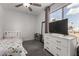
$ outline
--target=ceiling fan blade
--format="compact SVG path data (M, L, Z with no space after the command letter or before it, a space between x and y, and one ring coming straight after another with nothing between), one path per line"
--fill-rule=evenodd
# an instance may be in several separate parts
M32 11L32 8L30 7L27 8L31 11Z
M23 3L21 4L16 5L16 7L19 7L23 5Z
M35 3L30 3L30 5L32 5L36 6L41 7L41 4Z

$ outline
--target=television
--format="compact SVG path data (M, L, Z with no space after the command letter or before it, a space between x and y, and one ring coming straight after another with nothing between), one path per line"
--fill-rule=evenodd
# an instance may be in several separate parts
M57 33L61 34L68 35L68 19L61 19L63 20L59 20L54 22L49 23L49 33Z

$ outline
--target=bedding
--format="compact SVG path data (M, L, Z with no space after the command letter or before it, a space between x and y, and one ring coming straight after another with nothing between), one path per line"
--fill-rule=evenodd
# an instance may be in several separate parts
M8 39L6 39L0 40L0 56L26 56L27 52L22 45L22 40L17 38L12 38L14 39L10 38Z

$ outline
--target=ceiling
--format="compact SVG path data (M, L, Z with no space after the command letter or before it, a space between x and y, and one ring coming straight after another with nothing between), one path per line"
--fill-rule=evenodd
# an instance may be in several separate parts
M39 15L44 9L46 7L52 4L53 3L39 3L43 6L39 7L35 6L31 6L31 7L33 11L31 13L26 7L22 6L18 8L15 7L15 5L19 4L17 3L3 3L1 4L0 4L4 9L5 7L5 11L7 9L17 11L29 14L34 15Z

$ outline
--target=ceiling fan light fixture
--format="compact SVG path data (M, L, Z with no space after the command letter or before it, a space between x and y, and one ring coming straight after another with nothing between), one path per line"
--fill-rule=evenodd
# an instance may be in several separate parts
M30 4L28 3L23 3L23 6L26 7L30 7Z

